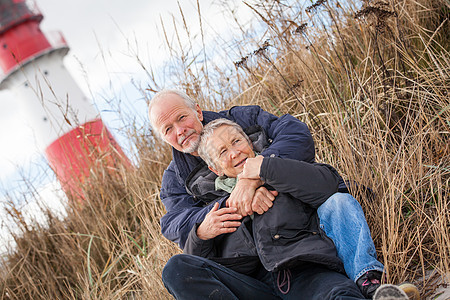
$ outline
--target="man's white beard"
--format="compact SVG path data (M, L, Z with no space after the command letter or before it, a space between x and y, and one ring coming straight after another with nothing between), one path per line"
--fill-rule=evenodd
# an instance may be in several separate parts
M191 141L191 145L187 148L182 150L183 153L190 153L188 154L195 152L197 152L200 141L200 139L198 136L196 141Z

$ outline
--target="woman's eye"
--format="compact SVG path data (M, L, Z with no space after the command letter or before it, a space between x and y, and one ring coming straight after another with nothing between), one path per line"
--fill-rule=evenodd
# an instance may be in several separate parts
M185 115L181 115L179 118L179 120L183 120L185 117Z
M171 128L172 127L169 127L165 129L164 133L167 134L168 134Z

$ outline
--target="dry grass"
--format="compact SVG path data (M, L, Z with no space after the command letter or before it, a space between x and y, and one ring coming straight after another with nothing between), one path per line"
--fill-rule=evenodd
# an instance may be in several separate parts
M2 299L119 299L129 297L143 299L168 298L160 278L161 271L166 259L179 251L172 243L162 238L158 220L165 211L158 197L161 175L170 158L170 152L167 146L158 143L150 145L142 136L136 137L136 144L139 154L140 164L136 170L129 171L119 168L112 173L110 169L91 174L90 181L83 188L83 206L76 198L68 208L68 216L63 221L56 218L48 211L48 227L26 225L20 214L11 211L22 228L23 234L14 236L17 245L5 262L8 272L2 279L1 285Z
M450 273L450 201L448 195L450 176L450 108L449 3L444 0L376 1L353 4L349 2L320 1L306 8L299 1L288 5L280 1L264 1L248 4L262 24L262 28L242 37L236 44L244 49L255 48L247 54L223 56L222 61L235 64L235 69L229 72L230 66L216 65L211 61L199 65L188 63L193 59L203 60L205 51L198 58L191 47L168 45L179 73L169 75L178 79L176 83L201 102L204 107L215 109L232 105L257 104L277 115L291 113L308 124L315 139L317 160L335 165L345 178L372 188L376 197L370 198L354 188L366 214L380 259L385 264L388 282L414 281L421 287L423 296L428 296L436 286L435 276L425 280L419 279L432 269L436 277ZM134 133L139 163L136 171L116 170L120 177L110 177L108 172L96 172L85 191L86 205L81 209L69 206L69 217L61 221L49 215L49 228L23 226L23 236L15 236L18 246L8 258L0 286L1 296L6 299L114 299L123 298L156 299L169 297L159 278L164 262L179 249L161 236L158 220L165 211L158 198L158 188L163 170L170 160L169 148L154 141L148 131ZM149 90L157 89L159 83L149 82ZM188 27L184 22L184 34L189 34Z

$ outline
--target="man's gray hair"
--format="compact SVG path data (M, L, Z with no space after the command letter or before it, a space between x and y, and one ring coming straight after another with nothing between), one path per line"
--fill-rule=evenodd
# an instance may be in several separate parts
M245 133L240 125L230 120L223 118L218 119L214 120L204 126L200 137L198 149L197 151L199 155L207 164L209 166L217 170L219 169L216 163L216 158L211 156L211 150L213 150L211 146L208 142L210 138L213 134L215 130L222 126L229 126L235 128L247 141L251 145L252 143L249 137Z
M150 124L156 132L156 128L151 117L151 111L154 105L163 99L164 99L165 96L170 95L176 95L183 99L185 104L190 108L194 110L196 109L197 102L190 97L185 93L179 90L173 89L164 89L155 94L153 98L151 100L149 104L148 113L150 121Z

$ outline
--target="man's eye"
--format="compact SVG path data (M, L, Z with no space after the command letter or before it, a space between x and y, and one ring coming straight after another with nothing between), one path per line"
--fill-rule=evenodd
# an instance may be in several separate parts
M240 142L240 139L235 139L233 142L233 144L236 144Z
M185 117L185 115L181 115L179 118L179 120L183 120Z
M224 155L222 154L225 154L226 150L225 149L221 151L220 151L219 155L220 157Z

